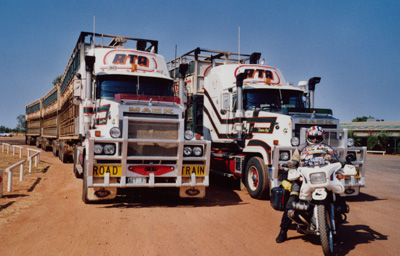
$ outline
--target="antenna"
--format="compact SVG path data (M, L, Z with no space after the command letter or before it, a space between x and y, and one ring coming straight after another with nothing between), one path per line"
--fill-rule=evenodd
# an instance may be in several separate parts
M238 63L240 63L240 25L238 28Z
M95 13L93 16L93 40L95 40Z

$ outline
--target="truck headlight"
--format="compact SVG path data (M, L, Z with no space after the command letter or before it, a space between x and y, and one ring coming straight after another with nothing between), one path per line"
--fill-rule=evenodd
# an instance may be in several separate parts
M293 146L297 146L295 147L299 146L300 142L298 137L292 137L291 140L291 145Z
M114 155L116 151L116 147L115 144L103 144L99 143L101 144L95 144L94 147L94 154L99 155L103 154L110 155Z
M119 128L118 127L114 127L110 129L110 136L113 138L119 138L121 136L121 132Z
M186 130L184 134L185 139L188 140L192 140L194 136L194 133L190 130Z
M190 146L185 146L183 152L184 150L184 155L187 156L191 155L193 150L192 149Z
M102 154L103 150L103 145L101 144L95 144L94 147L94 154Z
M104 154L109 155L114 155L115 153L115 144L106 144L104 147Z
M199 147L197 146L193 148L193 154L196 156L201 156L203 152L202 147Z
M326 182L326 176L324 172L318 172L316 173L312 173L310 176L310 182L313 184L322 184Z

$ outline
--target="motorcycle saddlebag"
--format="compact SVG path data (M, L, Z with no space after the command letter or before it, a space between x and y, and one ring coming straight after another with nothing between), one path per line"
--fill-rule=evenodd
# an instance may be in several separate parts
M277 187L275 187L271 189L271 193L270 202L272 207L276 210L280 211L284 211L285 208L289 197L290 195L289 191L286 190L281 186Z

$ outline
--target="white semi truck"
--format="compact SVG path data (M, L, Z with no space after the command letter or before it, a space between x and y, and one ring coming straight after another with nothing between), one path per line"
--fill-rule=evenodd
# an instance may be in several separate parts
M60 83L42 98L26 106L27 134L26 141L46 149L52 148L54 155L58 154L63 163L73 158L75 175L83 178L82 198L85 203L116 198L118 188L161 187L179 187L181 197L204 197L206 188L209 184L210 142L203 139L200 135L184 129L184 106L174 90L173 81L170 77L164 57L158 54L158 41L82 32L73 51ZM128 46L133 43L137 45Z
M339 155L344 158L349 152L355 157L354 162L358 168L359 174L354 178L344 179L347 195L355 195L359 193L359 188L365 184L363 167L366 149L349 147L347 143L347 132L339 128L339 120L333 117L331 110L314 108L314 95L315 85L320 82L320 77L313 77L307 82L300 82L298 87L286 82L280 70L276 68L264 65L259 63L261 53L241 54L197 48L167 63L171 74L177 82L177 76L185 77L185 92L187 96L186 128L201 134L212 141L211 170L216 173L242 180L251 196L259 199L268 197L270 189L279 185L278 174L278 165L283 164L290 159L293 151L301 142L305 142L305 129L314 125L320 126L327 132L326 142L332 145Z

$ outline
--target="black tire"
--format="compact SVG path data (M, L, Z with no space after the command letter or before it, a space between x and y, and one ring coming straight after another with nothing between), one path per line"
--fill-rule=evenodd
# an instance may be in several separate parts
M53 140L52 145L52 149L53 155L57 157L58 155L57 147L57 143L56 140Z
M81 178L83 177L83 172L81 175L78 171L76 167L76 164L79 163L79 160L77 147L75 144L74 148L73 165L73 170L75 177L80 179Z
M269 183L267 169L264 164L263 159L259 157L252 157L247 163L245 173L243 178L248 192L252 198L261 199L269 199Z
M41 148L40 139L38 136L35 141L36 146L37 148Z
M64 151L64 144L61 140L60 144L59 155L59 159L60 159L62 163L66 163L68 162L67 160L67 156Z
M322 246L323 252L325 256L329 256L334 255L334 240L331 222L329 216L329 215L324 205L320 204L322 205L317 205L317 215L318 213L317 219L319 228L321 244Z
M47 151L46 141L47 140L43 138L41 142L41 147L43 151Z

